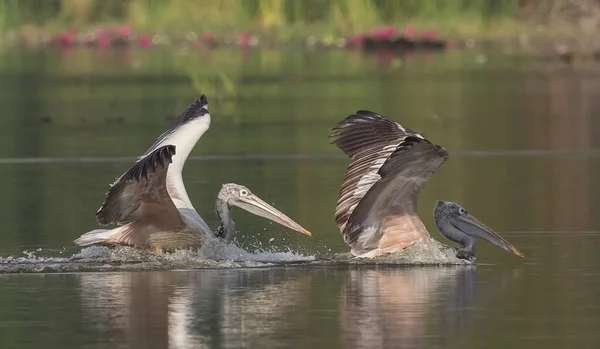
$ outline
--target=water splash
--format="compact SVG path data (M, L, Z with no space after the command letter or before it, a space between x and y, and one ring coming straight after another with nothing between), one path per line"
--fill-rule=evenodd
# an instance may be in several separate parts
M234 244L225 244L218 240L210 240L198 250L179 250L161 255L128 247L120 247L112 248L101 246L86 247L69 257L54 257L41 255L42 250L30 251L23 251L24 256L16 256L0 257L0 273L25 273L68 272L138 270L156 270L221 268L259 267L297 263L304 263L315 260L315 256L308 256L291 251L280 252L268 251L257 249L253 252L248 252Z
M220 240L214 239L206 241L204 245L198 250L180 250L170 253L165 254L164 258L170 261L181 262L197 261L197 262L209 260L218 261L223 261L239 263L262 263L263 265L278 264L284 264L296 262L303 262L316 260L316 256L307 256L294 252L289 249L285 252L279 252L257 248L253 252L249 252L241 248L235 244L225 244Z
M383 265L428 266L455 265L471 264L470 262L456 258L456 249L433 240L416 244L400 252L371 259L354 257L349 253L336 254L327 256L305 255L291 250L283 251L266 250L258 247L251 253L234 244L226 244L217 239L208 240L200 249L179 250L159 255L129 247L120 247L112 248L100 246L93 246L84 248L69 257L56 257L40 254L44 252L47 254L52 252L39 249L32 251L23 251L23 256L0 257L0 273L34 273L116 271L136 271L185 269L189 270L211 268L239 268L302 265ZM60 255L66 251L59 251Z

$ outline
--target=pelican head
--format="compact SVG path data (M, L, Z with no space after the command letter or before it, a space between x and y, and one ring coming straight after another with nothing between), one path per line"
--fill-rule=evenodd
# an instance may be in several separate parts
M280 224L288 228L310 236L313 234L304 228L290 218L261 199L250 191L247 187L238 184L228 183L223 185L218 195L216 205L216 210L220 220L220 225L217 231L217 236L225 239L226 243L232 241L236 233L235 224L230 215L229 209L234 206L256 215L263 217Z
M520 257L525 256L516 248L476 218L470 214L460 205L453 202L437 201L434 211L434 218L435 224L440 233L450 240L458 243L462 245L458 252L458 257L474 261L477 248L477 242L476 238L482 238L495 245Z

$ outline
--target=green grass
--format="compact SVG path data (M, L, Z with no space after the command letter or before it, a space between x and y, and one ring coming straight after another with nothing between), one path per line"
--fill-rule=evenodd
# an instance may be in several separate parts
M545 24L568 3L558 0L0 0L0 32L13 33L22 30L55 31L71 27L83 30L99 25L130 25L139 32L160 32L176 35L184 35L189 32L199 33L209 31L221 35L234 32L247 31L271 36L278 40L305 38L309 35L330 36L345 36L365 31L377 26L392 25L400 27L411 24L418 28L435 29L447 37L461 37L490 38L513 37L525 31L532 32L533 27L541 23ZM579 0L583 7L593 4L594 0Z

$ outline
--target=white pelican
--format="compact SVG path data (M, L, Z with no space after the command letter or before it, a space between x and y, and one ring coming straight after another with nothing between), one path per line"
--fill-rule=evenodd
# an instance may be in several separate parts
M418 215L417 200L422 187L449 156L448 152L441 146L433 144L418 133L371 111L360 110L341 121L333 130L334 142L351 160L344 178L336 208L335 219L346 243L351 246L351 252L354 256L371 257L400 251L415 243L432 239ZM523 257L522 253L504 239L467 212L464 208L455 203L438 201L434 211L435 224L443 236L462 245L458 250L457 257L474 261L477 247L476 237L481 237L501 248Z
M194 208L187 194L182 177L182 172L186 159L201 136L208 130L211 121L206 95L202 96L180 115L173 123L135 163L132 167L128 170L111 185L104 202L95 215L99 225L119 224L115 229L97 229L84 234L74 241L77 245L84 246L95 244L131 246L142 249L149 249L159 253L165 250L202 246L204 239L217 236L231 242L236 232L235 224L230 216L230 207L236 206L256 215L262 216L286 227L311 236L311 233L288 217L253 194L245 186L229 183L224 185L218 195L216 202L216 210L221 223L216 232L212 231Z

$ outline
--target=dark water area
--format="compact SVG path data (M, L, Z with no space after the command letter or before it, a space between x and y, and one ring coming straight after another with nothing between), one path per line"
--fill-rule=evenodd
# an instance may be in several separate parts
M213 124L197 145L183 172L186 188L195 207L211 227L218 225L213 202L223 182L241 183L314 233L312 239L243 212L233 212L239 228L237 262L207 264L203 270L184 264L185 255L164 271L83 272L65 267L64 273L0 274L0 348L314 348L596 348L600 346L600 202L600 121L600 66L551 64L523 55L473 51L399 57L343 51L322 52L273 50L203 52L174 50L70 50L61 51L0 51L0 191L4 198L0 203L0 270L7 272L15 260L37 266L107 251L101 249L81 251L71 241L97 226L93 215L102 202L109 183L119 176L190 103L204 92L208 95ZM452 155L426 186L418 202L421 216L433 237L447 243L432 224L432 210L436 199L458 202L520 249L527 256L524 260L481 242L476 266L411 268L381 265L321 265L302 262L348 251L332 219L338 193L348 160L326 139L335 123L359 109L369 109L390 117L446 148Z

